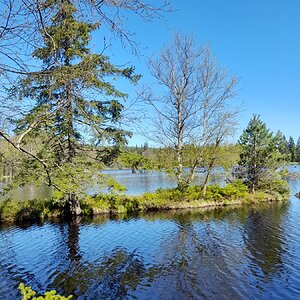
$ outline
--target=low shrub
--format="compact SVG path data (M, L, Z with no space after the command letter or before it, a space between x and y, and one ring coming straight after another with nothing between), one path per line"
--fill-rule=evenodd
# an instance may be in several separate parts
M19 223L29 221L37 221L46 218L50 215L53 215L55 212L58 213L56 209L52 204L51 200L39 199L41 200L18 200L20 201L9 199L0 202L0 221L4 221L13 222Z

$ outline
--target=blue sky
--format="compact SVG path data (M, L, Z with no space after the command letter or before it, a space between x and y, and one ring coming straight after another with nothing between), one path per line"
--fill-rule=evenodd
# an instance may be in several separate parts
M142 82L150 83L154 81L149 74L146 62L149 56L154 56L158 54L163 45L169 43L173 33L193 34L199 44L210 44L221 64L232 72L240 79L238 99L242 104L242 111L240 119L240 132L247 124L253 113L260 114L262 119L272 131L280 130L287 136L292 136L297 140L300 135L298 116L300 112L299 98L300 94L299 86L300 74L300 20L299 16L300 6L300 0L254 0L250 1L232 0L192 0L188 1L174 0L170 2L176 11L166 15L160 20L155 20L150 23L143 22L134 17L128 20L128 26L135 35L134 40L139 43L140 56L133 56L129 47L125 49L115 49L112 56L113 61L120 63L129 62L136 66L137 72L143 74ZM133 145L142 143L143 138L135 136L129 144ZM125 89L131 94L132 90L124 85Z

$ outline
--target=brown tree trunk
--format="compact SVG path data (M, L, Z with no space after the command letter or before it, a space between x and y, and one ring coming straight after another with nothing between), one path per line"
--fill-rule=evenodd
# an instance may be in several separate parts
M69 193L67 196L66 203L66 214L69 215L74 216L78 216L82 214L82 209L81 211L80 203L77 196L73 193Z

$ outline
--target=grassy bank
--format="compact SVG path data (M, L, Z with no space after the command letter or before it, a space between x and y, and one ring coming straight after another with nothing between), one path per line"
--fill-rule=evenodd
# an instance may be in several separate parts
M232 205L247 204L269 201L282 201L288 199L289 191L286 182L280 181L273 184L272 189L266 188L253 194L249 193L247 186L238 181L222 187L214 185L208 187L206 194L204 196L201 186L193 186L182 192L176 189L157 190L155 193L148 193L138 196L134 196L107 194L102 194L80 200L84 215L89 216L104 214L118 214L134 212L160 211L165 210L217 207ZM0 220L3 222L13 222L20 223L28 221L36 221L46 219L50 217L63 217L63 209L56 205L50 200L41 200L19 201L9 199L0 203Z

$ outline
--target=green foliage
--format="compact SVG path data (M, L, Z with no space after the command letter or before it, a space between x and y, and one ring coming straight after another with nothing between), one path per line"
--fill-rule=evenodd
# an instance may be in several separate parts
M106 213L120 214L143 211L164 210L184 208L193 208L220 205L224 206L233 203L244 203L271 200L286 200L289 194L289 190L286 181L280 179L279 175L274 180L269 182L253 195L248 192L248 186L244 184L241 180L237 180L230 183L223 187L216 185L209 185L205 195L203 195L203 187L194 185L182 191L176 188L172 189L159 189L155 192L151 193L146 193L139 196L129 196L122 194L100 194L93 196L87 196L80 199L83 215L90 216ZM0 203L0 221L20 222L29 221L39 221L49 217L62 215L63 209L57 205L53 205L53 202L44 200L16 201L10 199Z
M299 137L297 142L296 149L296 160L299 164L300 162L300 137Z
M288 141L287 140L285 136L279 131L278 131L275 137L276 139L277 137L278 145L278 146L280 153L284 155L287 162L293 162L291 163L300 162L300 137L298 140L296 146L293 137L290 137Z
M296 162L297 160L297 155L296 146L293 138L291 136L288 143L288 148L290 153L291 161L292 162Z
M276 170L285 160L287 158L280 151L280 142L278 136L273 137L272 133L267 129L266 124L262 122L258 116L254 115L247 127L243 132L239 140L239 143L241 147L241 151L239 165L240 167L236 175L244 181L249 187L253 194L258 189L262 187L272 180Z
M132 170L132 172L143 169L146 170L152 169L151 165L150 160L143 156L143 155L127 152L122 152L120 156L120 159L123 167L124 166L126 168L131 168Z
M262 191L264 191L268 193L277 193L283 196L288 196L290 191L289 188L288 184L286 180L281 179L281 177L278 173L273 180L270 180L266 182L260 187Z
M52 204L52 200L46 200L42 199L38 200L22 200L20 201L9 199L0 202L0 222L4 221L7 222L12 222L19 223L29 221L39 221L51 216L59 215L61 212L58 207Z
M20 292L21 290L22 300L71 300L73 296L71 295L67 297L62 296L58 295L56 291L54 290L47 292L45 292L45 294L41 296L36 296L37 293L31 289L31 287L26 286L22 283L20 283L19 288Z
M213 185L208 187L207 192L205 196L205 199L209 200L218 201L231 200L235 200L239 199L246 198L248 194L248 189L246 185L244 184L239 180L238 180L226 185L225 187L221 187L217 185Z
M284 135L279 131L278 131L275 136L274 138L276 143L276 146L278 150L281 154L283 159L283 162L286 162L291 161L291 156L290 151L288 145L288 143Z
M26 148L31 141L37 139L41 142L39 146L32 151L34 156L24 159L14 183L16 185L22 185L28 183L34 183L38 185L45 182L55 188L54 199L63 205L85 194L85 185L93 183L98 184L109 184L114 188L121 188L106 177L101 175L99 171L105 164L108 165L120 154L119 147L125 143L130 133L119 128L123 107L122 102L127 98L126 94L116 89L111 80L117 77L123 77L135 84L140 76L134 74L134 67L119 68L113 65L106 55L91 53L89 47L92 31L100 27L100 23L93 24L85 22L83 16L79 14L74 1L47 1L47 5L41 5L39 13L47 15L47 21L41 30L43 42L32 54L33 58L42 63L41 70L21 77L11 92L11 96L27 104L32 102L32 107L25 116L17 121L15 130L22 138L20 142L21 146Z

